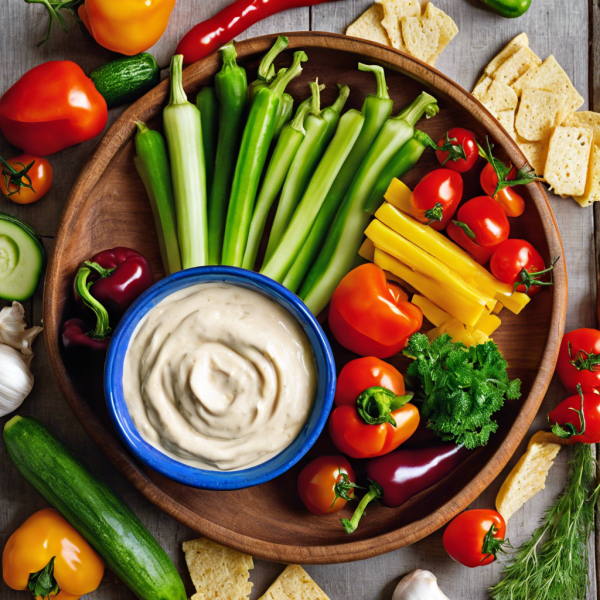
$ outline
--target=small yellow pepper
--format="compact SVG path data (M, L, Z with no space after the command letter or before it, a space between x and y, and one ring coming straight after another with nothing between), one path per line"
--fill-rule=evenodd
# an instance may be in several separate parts
M4 549L2 559L3 579L10 588L18 590L29 590L38 598L51 596L57 600L76 600L81 596L95 590L100 584L104 571L104 564L98 555L79 533L55 509L49 508L33 514L11 535Z
M168 24L169 19L176 0L87 0L78 8L78 15L90 33L98 43L107 49L127 55L134 55L146 50L155 44L163 34Z

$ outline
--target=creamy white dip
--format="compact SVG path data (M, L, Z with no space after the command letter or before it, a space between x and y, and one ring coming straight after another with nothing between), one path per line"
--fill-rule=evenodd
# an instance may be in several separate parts
M195 285L168 296L146 314L134 331L125 357L123 381L124 395L132 420L143 438L157 449L181 462L208 469L235 470L261 464L279 453L292 443L306 422L312 407L316 389L316 364L309 341L299 324L289 312L262 294L236 285L215 283Z

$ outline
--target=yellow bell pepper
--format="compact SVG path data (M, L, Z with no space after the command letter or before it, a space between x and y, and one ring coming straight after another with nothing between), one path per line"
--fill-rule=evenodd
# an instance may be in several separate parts
M437 306L427 298L414 293L411 302L417 306L422 310L424 317L436 327L439 327L451 319L450 315Z
M90 33L98 43L109 50L131 56L147 50L157 42L166 30L172 10L175 5L176 0L87 0L78 8L78 15Z
M79 533L54 509L48 508L33 514L11 535L4 549L2 559L3 579L9 587L16 590L30 590L37 597L52 597L58 600L76 600L81 596L91 592L99 586L104 573L104 564L98 555Z

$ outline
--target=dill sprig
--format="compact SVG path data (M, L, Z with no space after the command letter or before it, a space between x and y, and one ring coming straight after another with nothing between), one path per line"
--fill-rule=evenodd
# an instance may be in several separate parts
M584 600L588 584L588 542L594 523L594 511L600 490L594 474L595 466L590 445L581 443L574 446L570 467L570 475L563 492L554 505L547 510L542 524L533 534L532 538L526 542L515 552L516 558L504 571L502 581L489 590L493 600Z

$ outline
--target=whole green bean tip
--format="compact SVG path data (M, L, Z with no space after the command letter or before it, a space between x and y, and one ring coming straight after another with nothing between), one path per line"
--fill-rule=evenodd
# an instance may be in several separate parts
M375 75L377 83L377 90L376 97L378 98L385 99L389 98L388 88L386 82L384 69L379 65L369 65L362 63L358 63L358 70L366 72L371 72Z
M183 55L179 54L180 55L173 55L170 64L170 100L169 104L174 105L187 103L187 97L183 89L182 81L183 59Z

